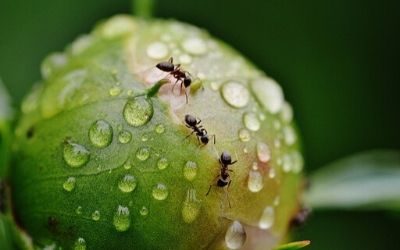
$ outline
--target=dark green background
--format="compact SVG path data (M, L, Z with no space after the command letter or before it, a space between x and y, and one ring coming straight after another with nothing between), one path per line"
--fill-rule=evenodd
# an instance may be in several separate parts
M191 23L209 30L212 34L233 46L280 83L283 87L287 98L294 106L296 118L304 139L305 154L308 172L336 159L359 151L376 148L400 148L399 94L400 74L399 66L400 52L400 1L350 1L340 0L332 1L310 0L218 1L214 0L186 1L158 0L155 16L173 18ZM90 31L96 22L117 13L129 13L131 8L129 0L72 0L39 0L33 1L11 0L0 0L0 75L18 104L33 82L40 78L39 65L44 56L52 51L61 50L79 34ZM398 244L400 218L381 212L348 212L326 211L315 212L304 228L296 231L296 239L312 239L312 245L309 249L327 250L350 249L395 249Z

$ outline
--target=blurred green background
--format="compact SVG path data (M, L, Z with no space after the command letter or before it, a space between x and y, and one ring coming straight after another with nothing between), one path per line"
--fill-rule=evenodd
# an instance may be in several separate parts
M292 0L226 1L206 0L198 1L158 0L155 11L157 17L178 19L204 28L217 37L232 45L282 85L287 98L294 107L296 119L303 136L307 171L311 172L331 161L360 151L377 148L400 149L400 72L399 68L400 48L400 1L344 0L328 1L308 0L298 1ZM17 106L32 84L40 78L39 68L41 60L50 52L61 50L78 35L89 31L100 20L117 13L129 13L131 9L130 0L68 0L39 0L33 1L11 0L0 0L0 75L13 96ZM308 249L328 250L347 249L394 249L399 246L399 215L381 212L316 211L304 227L295 231L295 239L312 239L312 245Z

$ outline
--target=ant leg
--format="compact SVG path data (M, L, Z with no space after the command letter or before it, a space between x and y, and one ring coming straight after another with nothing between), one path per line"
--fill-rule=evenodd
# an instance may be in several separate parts
M196 123L196 125L199 125L200 124L202 120L200 119L198 119Z
M186 104L188 104L188 95L186 90L185 88L185 92L184 90L186 99Z
M232 165L236 163L238 161L236 160L230 163L232 164L229 165Z
M211 189L212 185L210 185L208 190L206 194L207 197Z
M214 145L216 142L216 135L214 134L210 136L214 137L213 138Z
M192 135L195 131L192 131L190 134L185 137L185 140Z
M173 57L170 57L168 61L169 63L173 64Z

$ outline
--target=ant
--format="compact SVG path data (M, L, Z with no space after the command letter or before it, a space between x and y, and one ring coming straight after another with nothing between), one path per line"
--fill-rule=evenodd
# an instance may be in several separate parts
M173 90L176 84L176 83L180 82L181 87L181 91L184 85L185 89L189 87L190 86L192 82L192 78L190 77L190 73L181 69L181 65L180 64L176 64L176 66L173 62L173 57L170 57L168 61L161 62L156 65L156 67L162 71L167 72L176 79L175 84L173 88ZM185 90L186 102L187 104L188 102L188 96Z
M220 174L215 178L218 178L216 185L216 186L221 187L225 187L226 185L228 189L231 183L230 177L228 171L233 172L233 170L228 169L229 165L231 165L235 164L238 160L232 161L231 155L228 152L224 151L221 155L219 160L220 166ZM210 185L208 192L207 191L206 196L208 195L211 189L212 185ZM231 205L228 197L229 208Z
M201 121L200 119L197 119L193 116L188 114L186 115L185 116L185 122L186 127L190 128L193 130L191 134L190 134L185 138L187 138L193 134L193 133L197 133L196 134L198 141L204 145L208 144L209 140L209 136L207 130L202 127L204 126L200 125ZM215 135L212 135L214 142L215 145Z

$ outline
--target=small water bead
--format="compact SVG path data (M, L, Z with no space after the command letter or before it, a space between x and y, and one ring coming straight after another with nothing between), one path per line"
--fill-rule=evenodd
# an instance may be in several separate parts
M303 164L303 158L299 152L295 151L291 152L290 152L284 155L282 161L282 165L283 171L287 173L288 172L293 171L294 173L298 173L302 170Z
M125 119L128 124L134 127L138 127L143 125L150 121L153 115L154 109L153 111L153 106L149 98L143 97L135 97L137 98L132 98L128 100L124 107L123 112L124 119Z
M131 18L123 16L117 16L108 20L107 22L103 23L99 29L100 34L104 37L110 39L118 37L129 33L135 31L137 25Z
M63 156L63 157L66 163L71 167L75 168L80 167L86 164L89 160L90 156L90 152L83 146L79 144L73 142L69 140L68 140L64 143Z
M246 240L247 236L244 228L240 222L238 221L233 221L233 222L229 227L226 232L225 236L225 240L226 246L230 249L240 249L244 244Z
M113 219L113 223L116 230L120 232L123 232L128 230L130 226L130 214L129 209L130 208L119 205Z
M92 216L92 220L97 221L99 221L101 216L99 211L97 210L96 210L92 213L91 218Z
M292 145L296 142L297 138L296 134L294 130L291 126L285 126L283 130L283 136L286 144L290 146L291 145Z
M128 159L123 165L124 169L128 170L132 168L132 165L130 161Z
M64 191L65 190L67 191L70 192L75 188L76 178L74 177L69 177L63 184Z
M107 121L103 120L99 120L95 122L94 122L90 128L89 131L89 138L92 144L97 147L102 148L103 148L111 144L113 136L113 130L111 126Z
M259 130L261 125L260 122L257 117L255 113L249 112L248 112L244 114L243 119L244 124L246 128L252 131L257 131Z
M149 45L147 48L146 52L149 57L153 59L157 59L158 60L167 57L169 50L166 44L161 42L157 42L159 41L149 44Z
M80 238L77 239L74 244L74 250L86 250L86 243L85 239L84 239L80 237Z
M284 103L281 110L280 115L281 118L284 122L288 123L292 121L293 119L293 110L290 104L286 102L284 102Z
M262 142L258 142L257 145L257 156L260 162L264 162L264 163L269 161L271 157L271 153L269 148L267 144Z
M280 130L282 126L280 121L279 120L275 120L273 123L274 128L277 132L278 131Z
M149 140L149 136L146 134L142 135L141 141L142 140L144 142L145 142Z
M63 53L54 53L45 58L45 59L41 65L41 73L43 78L46 79L50 78L53 74L59 70L67 64L68 60L67 56Z
M221 93L225 101L230 105L236 108L240 108L244 107L248 104L250 95L249 92L246 87L242 84L238 82L233 81L229 81L223 85L221 89Z
M152 195L156 200L165 200L168 196L168 191L167 186L161 183L158 183L154 188L153 186Z
M198 168L197 163L196 163L192 161L187 161L184 166L183 170L183 174L185 178L189 181L193 181L195 178L197 174Z
M111 88L110 87L109 92L110 96L116 96L120 95L121 91L121 88L120 88L116 86Z
M75 211L77 215L78 213L78 215L82 214L82 206L78 206Z
M179 62L182 64L190 64L192 61L191 55L190 57L188 54L183 54L179 56Z
M259 221L259 228L264 230L269 229L273 226L275 218L275 212L273 207L269 206L268 206L264 209Z
M278 113L281 109L283 105L284 101L283 92L281 88L273 79L267 78L261 78L254 81L251 85L253 93L261 104L270 112L273 114Z
M139 212L142 216L147 216L149 212L148 208L146 206L142 206L142 207Z
M276 206L278 206L280 203L280 196L279 195L275 197L273 201L273 205Z
M82 35L76 39L71 45L71 53L74 55L78 55L85 51L86 50L92 45L93 41L93 39L91 35Z
M248 184L248 189L252 192L257 192L261 191L264 186L262 174L257 170L252 169L252 170L249 171Z
M182 218L185 223L192 223L198 217L200 210L201 205L200 201L197 200L196 195L196 190L194 189L188 189L187 191L186 198L183 204L182 211Z
M188 39L184 40L182 46L185 51L191 54L196 55L201 55L207 52L207 47L205 41L200 38L196 37L192 37L190 38L186 38Z
M268 177L272 179L276 177L276 172L275 168L270 168L269 170Z
M150 155L150 149L146 147L142 147L141 149L140 147L136 153L136 157L141 161L144 161L148 159Z
M119 133L118 138L119 142L123 144L129 143L131 141L132 137L132 136L131 132L130 132L126 130L123 130Z
M161 134L165 132L165 128L163 124L158 124L155 128L156 133Z
M131 192L136 188L137 184L136 178L134 176L130 175L126 175L119 181L118 186L119 188L122 192L127 193Z
M169 164L169 163L167 159L163 157L164 158L161 158L158 160L157 165L158 169L162 170L167 168Z

